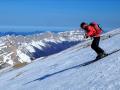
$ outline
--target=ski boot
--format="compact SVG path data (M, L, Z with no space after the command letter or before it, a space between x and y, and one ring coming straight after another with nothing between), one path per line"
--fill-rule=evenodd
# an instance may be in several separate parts
M108 55L108 53L107 55L105 52L103 53L98 54L97 58L96 56L96 60L98 60L102 58L103 58Z

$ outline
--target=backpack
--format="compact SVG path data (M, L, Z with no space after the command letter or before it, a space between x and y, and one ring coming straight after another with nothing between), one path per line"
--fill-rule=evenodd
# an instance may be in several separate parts
M99 33L103 32L102 28L99 26L99 24L93 22L89 24L90 26L94 27L94 28L98 34Z

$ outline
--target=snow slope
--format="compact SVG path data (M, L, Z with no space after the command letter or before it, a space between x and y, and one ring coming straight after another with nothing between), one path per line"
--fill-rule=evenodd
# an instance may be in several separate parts
M94 59L96 56L95 52L89 46L85 48L81 48L81 45L84 46L85 44L86 47L86 43L84 43L84 45L80 44L66 50L54 55L52 55L46 58L42 59L38 59L36 60L32 63L24 67L10 71L6 71L7 69L3 72L4 71L0 71L0 90L120 90L120 51L119 51L115 53L96 62L86 66L81 66L81 64L82 64L89 61ZM100 45L107 53L115 50L120 49L120 34L117 34L117 35L101 41Z

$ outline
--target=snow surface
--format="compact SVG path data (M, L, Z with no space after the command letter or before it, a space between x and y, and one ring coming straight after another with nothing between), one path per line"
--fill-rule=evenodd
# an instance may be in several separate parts
M81 44L80 44L78 45L66 50L59 53L42 59L38 59L33 62L34 63L29 64L26 66L18 69L14 69L10 71L7 69L4 70L6 71L1 71L0 74L0 90L120 90L120 51L117 52L98 61L89 65L85 66L82 66L80 65L88 61L93 60L96 56L95 52L90 48L90 46L86 48L80 48ZM108 39L104 40L101 41L100 45L107 53L115 50L120 49L120 34L118 34Z
M31 52L35 52L34 48L30 45L27 45L26 48L27 49Z
M21 63L26 62L30 63L31 62L30 57L29 57L25 54L20 51L21 50L17 50L17 54L18 54L21 59L22 57L22 59L19 60ZM24 57L25 58L23 58L23 57Z

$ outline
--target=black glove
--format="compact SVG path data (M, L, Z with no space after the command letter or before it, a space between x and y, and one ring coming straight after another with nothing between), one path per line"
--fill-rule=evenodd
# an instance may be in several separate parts
M87 33L86 35L85 33L84 38L88 38Z

